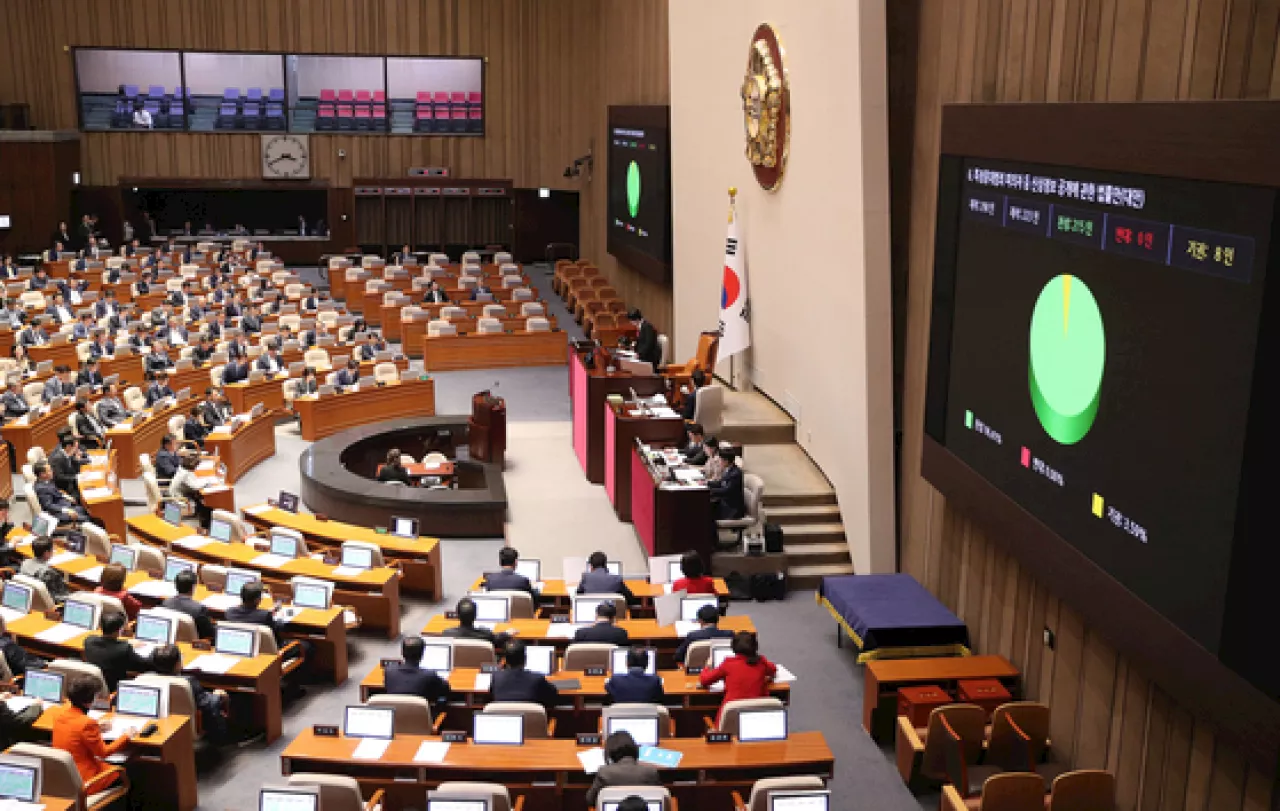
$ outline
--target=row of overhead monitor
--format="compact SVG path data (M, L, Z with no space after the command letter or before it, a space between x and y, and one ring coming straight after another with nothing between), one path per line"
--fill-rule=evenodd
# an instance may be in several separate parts
M265 787L260 791L258 811L320 811L319 788L306 786ZM786 790L769 792L768 811L827 811L830 807L830 792L826 790ZM450 792L443 795L433 791L427 794L426 811L494 811L491 798L486 796L471 796ZM635 792L645 800L646 811L663 811L665 804L663 799L649 796L650 792L638 786ZM618 811L621 800L600 799L599 811Z
M649 565L648 580L651 584L672 584L683 577L680 555L652 556L648 560ZM567 584L575 584L580 582L582 574L589 570L586 558L579 556L568 556L563 559L562 577ZM543 567L541 559L529 558L522 558L517 561L515 568L516 573L524 576L532 583L543 582ZM623 566L620 561L609 560L606 564L606 568L609 573L616 576L624 576Z

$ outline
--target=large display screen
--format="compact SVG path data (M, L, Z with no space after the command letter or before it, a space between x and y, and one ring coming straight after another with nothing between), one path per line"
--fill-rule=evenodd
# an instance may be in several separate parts
M1220 656L1236 540L1260 320L1276 203L1276 189L1053 166L945 156L938 229L949 231L936 258L934 339L926 430L932 438L1208 650Z
M659 281L670 281L671 253L671 198L670 194L669 107L609 107L608 178L608 250L630 266Z

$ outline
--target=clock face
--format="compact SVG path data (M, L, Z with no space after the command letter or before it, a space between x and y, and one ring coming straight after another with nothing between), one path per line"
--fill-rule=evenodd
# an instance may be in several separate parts
M308 137L303 135L264 135L262 143L262 170L264 178L308 179L311 173Z

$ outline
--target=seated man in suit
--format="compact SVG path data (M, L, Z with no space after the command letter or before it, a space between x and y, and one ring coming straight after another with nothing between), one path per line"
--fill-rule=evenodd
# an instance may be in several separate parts
M558 702L560 691L541 674L526 670L527 654L523 641L516 640L509 644L506 651L503 669L493 674L490 689L489 701L524 702L540 704L551 712Z
M284 362L275 343L271 343L268 347L266 352L259 356L256 362L256 368L270 377L285 370Z
M449 299L445 292L436 280L432 279L429 283L423 299L424 303L441 303L445 304L449 303Z
M731 449L722 449L720 455L724 462L724 470L719 480L709 483L710 492L716 511L717 520L734 520L743 518L746 513L743 473L736 463L736 452Z
M503 547L499 553L500 571L487 573L484 578L484 589L488 591L523 591L529 593L536 603L539 595L527 577L516 572L515 568L519 558L519 552L511 547Z
M105 356L113 356L115 352L115 344L109 338L104 330L100 329L96 329L92 335L88 350L88 354L91 359L101 358Z
M665 694L661 677L646 673L649 653L644 648L631 648L627 654L627 672L614 674L605 684L605 689L612 703L640 703L661 704L665 702Z
M94 323L92 314L84 311L79 317L72 330L72 336L75 341L89 340L96 328Z
M270 629L279 647L283 648L285 642L282 637L282 624L277 621L271 611L259 607L263 593L263 588L260 581L245 583L241 590L241 603L228 608L225 613L226 621L262 626ZM305 658L310 649L310 643L302 639L301 653L296 649L291 649L285 654L285 658Z
M88 385L96 392L100 390L104 384L105 380L100 370L100 364L98 360L90 354L89 360L86 360L76 378L76 387Z
M53 319L57 324L62 325L73 323L76 319L74 314L61 293L55 293L52 301L46 310L45 314Z
M639 754L639 747L630 733L626 731L619 731L609 735L605 742L606 764L597 771L592 784L586 794L586 802L589 807L595 807L598 795L602 789L614 786L662 786L661 779L655 767L638 762Z
M201 408L197 405L192 405L184 422L183 430L184 440L194 442L202 448L210 431L210 427L204 423Z
M114 289L107 288L104 292L103 296L94 306L94 318L99 319L118 314L120 310Z
M175 449L176 441L174 435L167 434L162 437L160 449L156 453L154 462L157 478L161 481L169 481L175 476L181 464L181 460Z
M146 391L146 402L149 407L153 407L157 403L174 396L174 392L170 387L168 383L168 374L166 370L160 369L155 374L153 381Z
M3 407L3 420L7 421L20 418L31 410L22 393L21 383L10 384L7 376L0 376L0 403Z
M102 398L98 401L96 408L98 420L108 429L122 422L128 418L129 414L120 397L119 384L114 382L106 387Z
M222 377L222 384L226 385L246 381L249 379L250 369L247 358L241 358L237 359L231 359L224 367Z
M77 400L75 404L76 412L74 416L76 432L85 448L92 449L99 449L105 447L105 429L93 414L86 400Z
M204 731L210 740L216 742L224 740L227 734L227 716L229 709L229 697L225 690L220 689L208 690L200 682L196 675L183 673L181 649L175 645L162 645L154 650L151 657L153 670L157 674L184 679L191 690L196 706L200 713Z
M702 425L698 423L691 423L687 426L688 444L680 451L688 465L700 466L706 463L707 458L704 446L705 438L705 433Z
M697 398L699 394L699 390L707 384L707 376L703 370L698 369L693 372L691 377L693 388L684 395L681 412L682 417L687 421L693 420L695 417Z
M179 290L175 290L171 292L167 300L172 306L180 308L185 306L189 303L191 296L190 281L183 281Z
M43 346L49 342L49 336L43 324L43 319L37 318L33 318L26 328L21 330L18 336L18 342L22 347L27 348L34 346Z
M249 304L245 310L241 320L241 329L247 334L251 335L260 332L262 327L262 320L258 304Z
M601 602L596 609L596 624L577 629L573 639L574 642L586 642L605 643L617 645L629 645L629 636L626 630L615 625L617 610L613 602Z
M625 597L629 605L636 604L636 599L621 576L612 574L607 569L608 558L602 551L596 551L589 556L588 561L590 570L583 575L577 590L577 594L620 594Z
M193 618L198 638L210 640L214 638L215 627L208 608L202 603L192 598L197 582L196 573L184 569L173 580L176 594L163 600L162 607L189 615Z
M360 346L357 352L359 360L364 361L371 361L375 360L379 352L386 351L387 345L385 341L381 340L377 334L371 332L366 335L365 343Z
M68 431L62 435L58 446L49 455L48 460L53 476L53 482L62 491L75 495L79 493L77 476L86 460L82 455L77 438Z
M173 368L175 364L168 355L165 341L161 340L156 340L151 347L151 351L145 358L145 364L146 370L153 373Z
M225 393L222 389L206 389L206 401L200 406L205 425L212 427L228 424L234 415L234 410L230 404Z
M347 387L355 385L359 378L360 371L358 361L353 358L348 360L346 367L337 373L336 381L336 385L340 387Z
M651 363L656 372L660 364L661 350L657 338L657 332L651 323L644 318L639 309L633 309L627 315L633 327L638 331L633 347L638 359L642 362Z
M403 663L394 665L387 665L384 669L384 678L385 692L389 694L416 696L426 699L430 706L447 701L450 693L450 684L434 672L420 668L425 646L422 638L417 635L403 637L401 648Z
M314 368L308 366L304 368L301 378L297 381L296 388L296 394L299 396L317 393L320 385L317 374Z
M45 291L52 283L47 270L42 264L35 268L31 277L28 283L28 290L35 291Z
M720 611L714 606L704 605L697 611L697 620L700 628L691 632L681 640L674 654L677 662L682 664L685 662L689 647L693 642L712 639L733 639L734 631L719 628Z
M457 602L456 611L460 625L446 629L442 634L445 636L468 639L477 639L486 641L493 645L496 652L500 657L511 636L505 633L497 634L486 628L476 626L477 608L475 602L468 597L464 597Z
M60 365L54 368L54 373L45 384L42 394L42 401L46 404L51 403L56 397L67 397L74 396L76 386L69 366Z
M20 574L35 578L44 584L53 600L60 603L64 602L69 593L64 574L59 570L49 564L54 548L52 539L47 537L38 537L31 544L31 557L23 561L19 569ZM38 467L45 463L37 463Z
M202 366L209 362L213 354L214 350L207 335L201 335L196 345L193 349L191 357L194 365L198 366Z
M125 613L112 609L106 609L100 619L101 635L88 636L84 641L84 660L99 667L110 691L115 692L120 681L127 679L130 673L142 672L150 669L151 665L150 661L139 656L128 641L120 639L120 634L127 621Z
M481 300L482 295L487 295L492 296L492 291L487 285L483 278L472 288L470 296L470 301L476 301Z

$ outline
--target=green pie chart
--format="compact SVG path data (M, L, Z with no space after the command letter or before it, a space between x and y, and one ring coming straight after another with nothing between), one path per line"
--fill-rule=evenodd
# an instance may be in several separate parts
M640 169L636 161L632 160L629 165L627 172L627 200L630 216L634 218L638 215L641 197L641 178Z
M1061 444L1070 445L1080 441L1090 430L1097 413L1106 357L1105 330L1097 302L1088 286L1077 277L1065 274L1052 278L1040 292L1031 317L1029 379L1030 395L1037 418L1048 435Z

